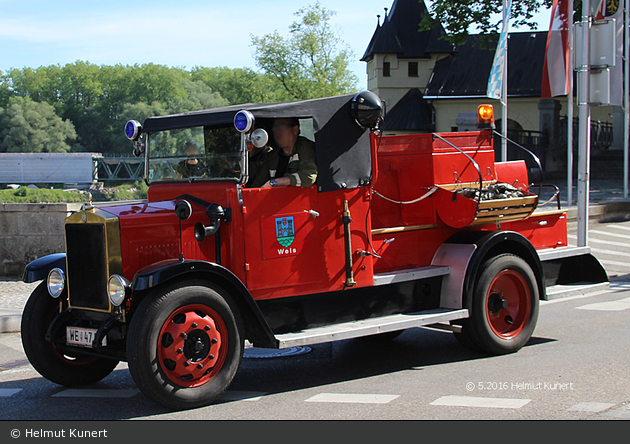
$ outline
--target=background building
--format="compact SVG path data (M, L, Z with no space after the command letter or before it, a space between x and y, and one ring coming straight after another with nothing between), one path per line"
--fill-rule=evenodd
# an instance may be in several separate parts
M501 128L501 103L486 97L487 84L494 57L494 47L483 44L479 35L471 35L463 46L454 46L443 38L447 35L439 22L432 30L418 32L419 23L429 14L425 4L416 0L394 0L392 7L386 11L383 21L379 20L373 36L361 60L367 63L368 89L379 95L384 102L386 111L384 130L389 133L440 132L474 130L474 123L466 113L475 113L479 104L492 103L498 116L497 127ZM508 136L531 149L540 157L547 172L563 173L566 168L567 136L567 96L541 100L542 79L547 37L547 31L537 32L509 33L508 49ZM601 106L592 108L592 151L594 173L598 167L621 174L623 142L623 112L620 107ZM575 132L574 149L577 153L577 119L574 120ZM510 149L510 159L519 157L514 149ZM577 105L573 115L578 116Z

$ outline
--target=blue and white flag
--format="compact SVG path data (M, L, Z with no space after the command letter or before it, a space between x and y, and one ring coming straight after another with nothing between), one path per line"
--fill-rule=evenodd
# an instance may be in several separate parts
M487 97L503 101L502 93L502 89L504 78L504 68L507 55L507 42L509 22L512 0L507 0L506 7L503 12L502 28L496 50L493 63L488 82L487 93Z

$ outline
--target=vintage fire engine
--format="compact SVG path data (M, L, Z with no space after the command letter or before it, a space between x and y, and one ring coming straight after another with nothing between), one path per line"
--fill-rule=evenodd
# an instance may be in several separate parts
M370 91L354 95L276 104L250 104L147 119L143 124L133 120L124 128L139 157L144 155L148 200L114 206L85 205L83 210L67 218L65 226L66 253L40 258L25 267L25 282L43 281L32 294L23 313L22 336L25 351L33 367L52 382L67 386L87 385L105 378L121 361L127 361L134 381L150 399L176 410L208 405L227 389L239 367L247 340L256 347L279 349L366 336L376 341L391 339L409 327L450 329L464 346L489 354L517 352L532 336L546 288L552 285L607 281L607 275L588 248L568 247L566 210L539 208L540 187L530 184L526 161L495 162L492 108L480 106L480 132L402 135L384 135L378 128L383 116L380 99ZM274 146L272 126L276 118L299 118L301 134L316 143L318 178L311 188L291 187L247 188L249 147ZM187 162L197 166L190 178L181 173ZM194 146L192 154L184 155L184 147Z

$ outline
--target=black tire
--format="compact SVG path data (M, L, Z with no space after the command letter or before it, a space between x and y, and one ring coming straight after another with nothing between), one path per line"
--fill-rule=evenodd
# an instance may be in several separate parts
M59 309L59 300L53 299L49 294L44 280L33 292L26 303L21 322L21 337L25 353L32 366L45 378L57 384L69 387L89 385L98 382L110 374L118 364L118 361L108 359L78 355L73 357L59 353L51 342L46 341L45 336L49 325ZM60 295L63 299L66 293Z
M244 346L240 316L230 303L226 292L220 288L201 280L188 280L160 288L148 295L140 304L131 321L127 339L127 353L129 368L134 381L143 393L155 402L172 409L182 410L200 407L210 404L224 392L232 381L242 361Z
M516 352L528 342L534 331L537 321L539 309L539 292L536 277L529 264L520 257L510 254L503 254L489 259L482 265L476 281L470 308L470 317L462 322L462 333L455 335L461 344L475 351L482 351L490 354L497 355Z

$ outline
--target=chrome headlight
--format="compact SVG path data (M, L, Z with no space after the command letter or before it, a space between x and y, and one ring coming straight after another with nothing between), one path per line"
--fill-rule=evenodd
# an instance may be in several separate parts
M54 298L59 298L63 291L65 287L65 274L62 269L58 268L54 268L49 272L47 280L47 288L50 295Z
M129 288L129 283L124 277L117 275L112 275L108 281L108 286L107 290L109 299L112 304L117 307L121 306L125 300L126 292L127 288Z

